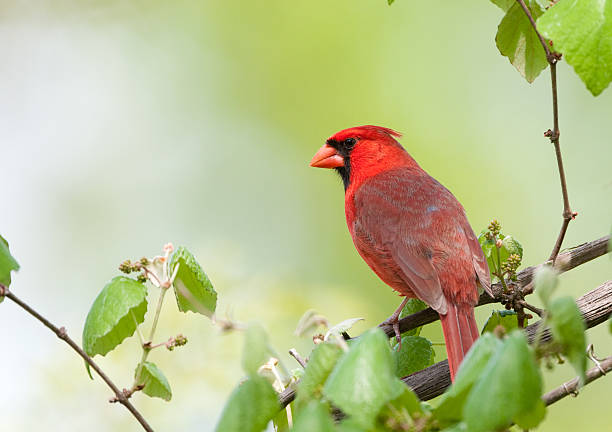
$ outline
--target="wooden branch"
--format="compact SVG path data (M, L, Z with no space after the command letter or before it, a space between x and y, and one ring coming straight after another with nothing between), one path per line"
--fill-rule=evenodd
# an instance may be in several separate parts
M124 405L137 420L147 432L153 432L153 430L138 410L133 406L124 392L120 390L114 383L88 355L83 350L77 343L69 337L64 327L57 327L31 307L8 290L8 288L0 284L0 295L5 297L11 300L42 323L46 327L56 334L56 336L65 342L80 356L86 361L103 380L113 392L115 396L113 399Z
M443 393L451 383L447 359L416 373L402 379L406 384L414 390L421 400L429 400ZM587 328L591 328L607 320L612 313L612 281L608 281L597 288L577 299L577 304L582 313ZM529 342L532 342L540 322L539 321L525 328ZM548 341L551 337L549 330L547 329L542 332L541 341Z
M443 393L451 384L448 361L444 360L402 379L417 395L422 400L429 400ZM577 299L577 303L587 327L591 328L607 320L612 313L612 280L607 282ZM282 407L292 402L295 397L295 389L289 388L279 395L279 400ZM530 342L533 340L540 320L524 329ZM550 331L544 330L541 336L542 341L550 340ZM594 258L592 249L589 258Z
M569 395L578 396L579 381L577 377L571 380L545 394L542 398L546 405L550 405L564 398ZM605 359L600 361L600 364L586 371L586 377L584 385L585 385L603 376L612 370L612 357L608 357Z
M580 265L606 254L608 250L609 235L596 240L574 247L559 255L555 263L555 268L562 273L570 270ZM433 309L429 308L406 317L399 321L400 331L402 333L415 328L439 320L439 315ZM517 274L518 279L517 284L522 289L528 286L532 281L534 276L538 269L545 265L553 263L550 260L542 264L526 268ZM501 284L492 284L493 293L500 293L497 298L490 297L486 292L481 295L478 306L498 302L500 298L501 290ZM392 326L384 324L379 327L390 337L394 337L394 331Z

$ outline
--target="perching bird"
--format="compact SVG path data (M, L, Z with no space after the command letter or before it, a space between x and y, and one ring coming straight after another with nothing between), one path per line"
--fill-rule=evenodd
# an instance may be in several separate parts
M445 339L451 376L453 380L461 361L479 334L473 311L479 297L478 284L490 293L490 276L487 262L477 239L467 219L464 209L452 193L425 172L394 138L401 135L391 129L374 126L362 126L343 130L330 137L314 156L310 164L314 167L334 168L342 178L345 190L345 211L348 228L358 252L374 272L387 284L406 298L387 322L393 325L399 340L398 317L408 298L419 298L439 313Z

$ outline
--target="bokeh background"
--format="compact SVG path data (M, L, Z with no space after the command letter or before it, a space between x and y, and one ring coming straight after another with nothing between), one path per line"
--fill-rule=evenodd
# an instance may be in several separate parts
M526 265L542 262L549 254L561 223L561 197L554 151L542 132L551 126L550 87L547 71L530 86L496 50L494 38L501 11L488 2L398 1L390 8L384 0L239 1L1 1L0 6L0 153L3 191L0 227L22 267L11 289L79 340L88 307L123 259L157 255L165 241L187 246L197 255L219 292L218 315L263 324L286 365L296 367L284 353L293 346L306 355L312 342L292 335L301 313L312 307L335 323L350 317L366 318L352 332L358 333L384 320L400 301L362 262L353 247L345 225L341 181L331 172L308 168L308 162L325 138L338 130L359 124L380 124L403 132L402 143L423 167L453 191L465 207L477 233L494 217L524 244ZM0 414L2 430L135 431L140 428L124 408L106 403L110 393L100 380L89 381L82 362L48 331L7 300L0 307L2 342L0 361ZM134 401L157 430L212 431L226 399L241 377L242 334L223 335L204 317L177 312L171 296L165 305L158 334L161 339L181 332L189 338L188 345L173 352L157 351L149 357L165 371L175 395L170 403L136 394ZM566 63L559 64L561 139L572 205L581 215L571 225L564 245L571 246L608 234L612 220L612 148L608 127L612 112L612 89L594 99ZM587 387L577 399L569 398L553 406L539 431L606 431L612 419L609 407L610 379L603 379ZM562 276L562 292L578 296L612 277L612 262L605 256ZM130 386L139 353L137 338L130 338L116 351L98 361L121 386ZM600 356L612 355L610 336L601 327L588 332ZM548 389L573 376L565 364L545 374ZM424 331L435 343L443 340L438 322ZM477 318L483 324L492 307L479 308ZM445 358L444 347L438 347L436 361Z

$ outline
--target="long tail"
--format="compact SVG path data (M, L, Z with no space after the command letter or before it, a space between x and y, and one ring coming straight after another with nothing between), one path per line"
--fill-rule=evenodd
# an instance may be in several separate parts
M474 308L469 305L457 305L447 302L447 315L440 315L446 346L450 371L451 379L453 381L460 364L464 357L467 353L471 346L479 336L479 330L474 315Z

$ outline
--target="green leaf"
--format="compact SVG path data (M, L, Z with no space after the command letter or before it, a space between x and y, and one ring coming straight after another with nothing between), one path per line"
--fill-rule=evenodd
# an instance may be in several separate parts
M389 6L393 4L395 0L387 0L388 2L388 4Z
M264 329L260 326L255 324L248 327L245 333L245 339L242 360L242 364L244 371L248 374L257 374L258 368L268 360L268 337Z
M430 366L434 363L434 351L431 342L425 338L418 336L403 336L400 350L399 344L395 345L393 352L393 356L396 363L396 376L401 377L406 376Z
M276 393L271 385L265 378L258 376L251 376L248 380L240 384L232 393L221 415L219 422L216 427L216 432L259 432L264 430L269 422L280 409Z
M495 254L496 245L494 240L488 238L487 233L487 229L482 230L478 237L478 240L480 244L486 259L487 259L488 266L490 273L491 280L493 281L497 278L492 274L498 266Z
M453 384L442 397L438 406L434 411L434 416L443 426L455 423L462 419L463 407L468 395L474 384L480 377L483 370L491 358L503 345L502 341L496 337L491 333L484 333L473 345L462 362L458 370Z
M517 2L514 0L491 0L491 2L498 6L500 8L505 12L512 6Z
M442 430L441 432L467 432L468 430L466 424L462 422L449 427Z
M330 337L335 334L340 335L345 332L352 328L358 321L364 320L364 318L351 318L343 321L337 324L328 330L325 335L324 338L325 341L329 340Z
M379 328L374 328L361 335L357 343L347 352L340 359L324 385L323 394L336 406L364 427L371 427L382 406L399 395L402 390L397 386L402 385L394 375L394 363L386 335Z
M171 260L170 267L171 272L174 272L177 265L179 265L173 284L179 310L183 312L191 311L200 313L209 317L215 312L217 299L217 294L213 287L211 282L202 268L195 258L186 248L181 246L176 251L173 255Z
M419 299L413 298L409 299L399 315L399 320L405 317L413 314L425 309L429 307L427 304ZM422 326L409 330L403 333L403 335L412 336L417 336L421 333Z
M499 50L502 55L507 57L511 63L529 83L533 82L535 79L548 65L545 52L537 35L521 6L515 1L498 26L498 31L496 37L496 43ZM543 14L543 10L536 0L526 0L526 4L530 11L534 19L536 19Z
M564 0L557 3L538 19L537 26L540 32L546 37L554 41L554 50L563 54L565 60L571 65L593 95L597 96L608 86L612 78L612 0Z
M500 280L492 273L498 270L500 265L507 260L510 255L515 254L519 256L522 260L523 254L523 246L511 235L506 236L502 234L499 234L498 239L502 241L499 249L497 248L495 239L489 239L487 235L488 230L482 230L479 236L478 240L480 244L487 261L490 272L491 279L493 283L497 282ZM499 251L499 264L498 261L498 249Z
M491 314L486 323L482 331L483 334L487 332L494 332L495 328L501 325L505 329L507 334L518 327L517 314L516 312L509 310L494 310Z
M374 430L375 429L368 429L367 431L357 422L351 418L345 418L338 424L336 428L336 432L378 432L378 429Z
M551 301L547 311L547 321L549 322L554 340L561 345L562 353L568 359L584 382L586 365L587 360L586 353L586 348L585 331L586 327L579 309L574 300L570 297L561 297Z
M20 267L18 263L10 253L9 249L9 245L7 241L0 235L0 284L1 284L7 287L11 284L11 271L17 271ZM3 299L3 297L0 297L0 303Z
M523 247L513 236L509 235L503 238L502 242L502 246L500 249L500 259L502 263L512 254L517 254L522 260L523 254Z
M122 276L117 276L106 285L95 300L87 316L83 331L83 348L90 357L98 354L105 355L134 333L138 325L142 323L147 309L146 288L144 284L130 278Z
M294 425L291 430L295 432L334 432L334 422L330 416L328 408L323 404L317 401L310 401L298 414Z
M273 418L274 432L286 432L290 430L288 420L287 413L287 409L281 409Z
M157 397L167 401L171 400L172 394L170 386L166 378L160 369L152 362L144 362L141 369L140 374L139 384L144 384L143 393L151 397ZM138 374L138 368L136 372Z
M515 419L515 422L524 430L532 429L539 425L545 417L546 413L546 406L540 398L535 404L531 411L523 414L519 414Z
M537 270L534 279L534 288L541 300L543 304L547 307L552 296L558 285L558 272L549 266L543 266Z
M384 406L379 415L379 423L386 424L389 420L393 420L395 424L408 424L412 423L412 418L421 416L424 412L419 399L413 391L403 383L400 383L401 392L399 396L389 402Z
M533 355L527 344L527 340L522 332L516 330L505 339L501 348L492 356L470 392L463 409L464 419L467 425L467 429L473 432L497 430L508 426L511 422L532 416L532 412L538 408L542 390L542 380Z
M302 378L298 384L297 391L296 406L301 406L306 402L315 398L319 398L325 382L342 354L342 350L337 345L330 343L322 343L317 345L311 354Z

